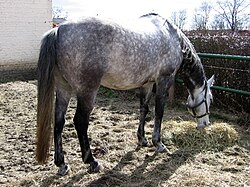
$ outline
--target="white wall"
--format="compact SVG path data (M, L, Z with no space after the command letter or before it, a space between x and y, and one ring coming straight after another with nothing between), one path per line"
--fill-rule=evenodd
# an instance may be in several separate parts
M0 0L0 65L20 64L33 63L37 63L39 52L41 38L44 32L48 31L52 26L52 0Z

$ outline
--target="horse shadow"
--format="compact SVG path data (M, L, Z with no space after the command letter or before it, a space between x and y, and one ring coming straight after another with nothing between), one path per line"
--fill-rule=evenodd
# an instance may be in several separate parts
M137 149L130 151L125 154L116 166L111 169L104 172L104 174L100 174L101 176L97 179L92 181L85 186L89 187L93 187L122 186L154 186L155 181L153 185L152 180L156 180L159 185L162 182L167 181L175 172L179 167L185 163L187 159L189 159L196 154L185 154L181 151L176 151L162 160L161 162L151 169L147 169L148 166L155 161L159 154L166 154L164 153L155 153L149 157L147 153L142 164L135 168L131 173L127 174L121 171L122 169L129 165L132 155L137 152L139 148L135 148ZM87 172L80 172L75 175L66 183L61 186L67 187L77 183L77 182L81 181L82 177Z

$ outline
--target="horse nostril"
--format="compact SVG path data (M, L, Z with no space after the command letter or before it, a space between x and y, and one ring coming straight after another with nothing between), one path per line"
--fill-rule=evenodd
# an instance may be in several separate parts
M210 122L203 122L204 126L209 126L210 124Z
M201 130L205 128L206 127L204 123L200 123L202 124L198 124L196 128L197 130Z
M196 129L200 130L205 128L210 125L210 124L209 120L208 122L205 121L197 125Z

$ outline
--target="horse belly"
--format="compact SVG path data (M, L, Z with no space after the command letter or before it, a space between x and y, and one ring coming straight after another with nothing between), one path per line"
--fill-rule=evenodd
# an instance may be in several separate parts
M139 76L132 75L127 74L127 75L123 72L119 73L114 73L116 74L108 73L104 74L101 80L101 85L112 89L121 90L127 90L136 88L140 87L146 83L147 81L148 83L148 78L143 77Z

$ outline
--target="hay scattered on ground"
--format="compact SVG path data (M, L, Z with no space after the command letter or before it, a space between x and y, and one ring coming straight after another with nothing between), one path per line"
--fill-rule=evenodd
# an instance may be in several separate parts
M231 146L237 143L239 137L237 132L233 126L227 123L221 123L217 122L206 128L202 130L196 130L196 122L186 121L182 121L180 122L172 120L164 123L163 136L163 141L176 146L176 148L180 148L184 150L195 151L195 152L208 150L219 151L223 150L226 147Z
M137 147L137 139L136 132L139 121L139 101L110 96L99 94L97 98L96 106L91 116L91 124L89 128L89 136L92 148L103 168L99 173L88 174L88 165L83 164L81 157L81 152L75 129L72 121L76 107L75 99L70 104L66 118L66 122L63 134L63 146L65 153L65 159L71 169L68 175L62 177L56 176L57 168L54 164L52 151L48 163L42 166L37 164L34 153L35 147L36 109L36 82L19 82L0 84L0 157L0 186L63 186L67 187L76 186L101 186L105 187L110 186L174 186L250 186L250 135L244 128L221 118L213 119L214 123L203 131L196 130L196 124L184 109L179 106L172 108L167 107L162 126L162 139L172 154L163 153L157 154L152 144L153 118L152 111L147 119L145 132L150 144L146 147Z

